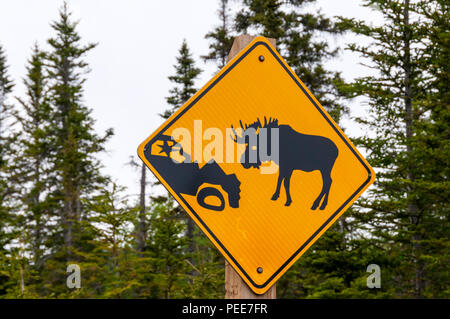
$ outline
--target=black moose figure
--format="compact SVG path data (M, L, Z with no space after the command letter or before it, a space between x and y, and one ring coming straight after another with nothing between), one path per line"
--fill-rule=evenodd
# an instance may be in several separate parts
M299 170L307 172L319 170L321 174L323 183L322 190L312 205L311 209L315 211L321 202L320 210L324 210L327 206L330 189L332 183L331 174L332 169L338 154L338 149L334 143L329 139L321 136L302 134L294 130L288 125L279 125L278 120L270 118L268 122L265 116L263 125L259 119L253 123L245 126L240 122L243 136L239 136L233 127L231 126L233 134L232 139L237 143L242 144L246 144L246 148L240 160L243 167L247 169L251 167L259 168L262 161L272 160L279 166L279 172L276 190L271 199L276 201L279 197L282 180L284 180L284 186L286 193L286 201L285 206L289 206L292 202L290 191L290 179L294 170ZM271 151L270 156L262 158L259 150L262 143L266 143L266 152ZM278 132L278 140L274 141L271 136L274 132ZM278 142L278 154L272 154L276 148L273 142ZM262 130L266 132L264 141L261 137ZM271 130L278 129L278 131Z

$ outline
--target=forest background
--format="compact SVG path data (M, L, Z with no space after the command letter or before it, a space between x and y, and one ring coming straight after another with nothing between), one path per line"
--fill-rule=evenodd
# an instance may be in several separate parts
M114 27L102 20L126 22L137 28L162 9L155 4L138 11L130 5L122 17L105 2L95 2L93 9L72 13L73 7L80 9L80 1L56 2L45 40L37 39L29 48L23 74L12 76L8 60L20 45L1 38L14 39L18 26L33 35L33 24L2 3L0 11L0 298L222 298L224 294L224 260L204 235L136 158L135 147L200 88L203 83L224 65L234 37L246 33L276 38L279 52L340 126L349 134L377 172L377 181L362 199L355 203L277 283L278 298L445 298L449 297L449 135L449 23L448 2L441 0L377 0L349 1L349 7L361 7L366 14L361 17L340 13L324 1L304 0L213 0L213 16L193 0L158 29L123 33L118 22ZM196 24L203 16L215 20L208 30L198 30L203 44L183 38L183 23ZM380 289L368 289L366 267L371 264L379 264L382 276ZM67 285L67 267L72 264L80 265L81 288L70 289ZM103 88L93 95L89 82L98 65L102 71ZM162 52L174 65L162 72L152 52ZM100 30L109 36L104 47L101 38L84 37L89 30ZM14 24L2 23L10 15L16 17ZM177 38L166 37L178 29ZM136 20L123 19L130 12ZM123 48L136 54L123 55ZM23 8L28 14L34 4ZM82 29L85 19L90 27Z

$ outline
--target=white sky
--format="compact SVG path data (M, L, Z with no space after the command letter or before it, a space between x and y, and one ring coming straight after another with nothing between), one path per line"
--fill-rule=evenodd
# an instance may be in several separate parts
M157 114L163 112L167 107L165 100L171 85L167 77L173 74L173 67L181 42L185 38L200 67L204 70L197 84L198 89L208 81L215 69L213 64L206 65L198 58L208 52L208 42L203 37L219 23L217 16L218 1L212 0L67 0L74 19L81 20L78 29L84 42L99 42L98 46L87 55L86 59L92 70L85 85L85 104L92 108L98 132L102 132L111 127L115 129L115 135L108 144L108 153L100 157L105 167L104 172L112 176L121 184L128 187L130 193L138 193L138 172L125 165L131 155L136 155L137 146L163 122ZM0 42L5 49L10 67L9 71L16 84L14 96L24 96L22 79L25 74L25 67L35 41L46 50L46 40L54 34L49 23L58 18L58 10L63 4L63 0L0 0ZM322 12L330 16L342 15L376 22L373 13L360 5L360 0L341 0L337 1L319 0L317 5L309 10L320 8ZM358 56L345 51L340 58L329 63L330 68L341 71L346 80L366 74L368 70L358 65ZM350 135L356 135L360 131L348 120L343 123ZM330 39L333 45L356 40L351 36L346 36L337 42ZM352 103L352 115L359 114L362 109L357 103Z

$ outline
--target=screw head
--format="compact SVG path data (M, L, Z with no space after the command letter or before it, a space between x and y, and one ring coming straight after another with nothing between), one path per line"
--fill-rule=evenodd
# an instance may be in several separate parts
M261 55L259 57L259 61L262 62L263 62L265 58L263 57L265 56Z
M263 272L263 268L262 267L258 267L257 270L257 272L261 274Z

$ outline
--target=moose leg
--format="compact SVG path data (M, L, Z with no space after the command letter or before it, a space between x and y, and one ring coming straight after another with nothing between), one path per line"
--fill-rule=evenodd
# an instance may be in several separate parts
M332 182L331 175L330 177L331 171L329 171L325 174L322 174L323 178L324 188L323 190L324 194L324 198L322 203L320 207L320 210L324 210L326 208L328 200L328 197L330 189Z
M277 200L279 196L281 185L282 179L283 181L284 176L279 172L277 184L277 186L276 190L271 199L272 200Z
M290 206L290 205L292 202L290 194L290 180L292 173L292 171L285 175L284 181L284 185L286 193L286 201L285 206Z
M321 170L322 179L323 183L322 189L319 195L314 202L311 208L311 210L316 210L325 194L325 186L324 175Z

